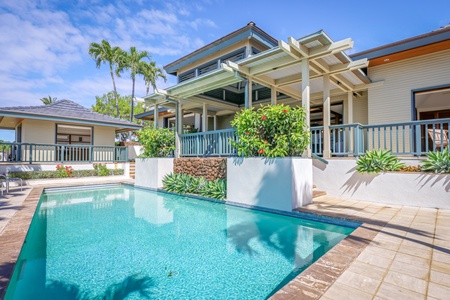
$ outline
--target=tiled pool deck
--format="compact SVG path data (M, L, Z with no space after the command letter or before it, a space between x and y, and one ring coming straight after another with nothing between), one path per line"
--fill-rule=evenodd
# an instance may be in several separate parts
M323 196L300 211L360 221L364 223L350 235L273 296L272 299L418 299L450 299L450 210L376 204L368 202L344 200Z
M273 296L273 299L450 299L450 210L384 205L358 201L350 201L322 196L300 211L360 221L364 224ZM0 300L2 298L27 231L44 186L27 187L22 193L18 190L5 197L0 197ZM86 184L86 182L70 182L74 185ZM62 185L54 183L44 187ZM112 182L113 181L95 182L89 184Z

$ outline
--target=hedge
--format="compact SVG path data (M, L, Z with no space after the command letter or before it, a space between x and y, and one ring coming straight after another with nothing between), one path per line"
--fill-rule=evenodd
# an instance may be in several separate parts
M12 178L20 178L24 180L37 179L62 178L57 176L57 171L26 171L24 172L8 172L8 176ZM78 177L84 177L97 176L96 171L94 170L73 170L71 178ZM124 169L112 169L114 170L109 170L111 175L124 175Z

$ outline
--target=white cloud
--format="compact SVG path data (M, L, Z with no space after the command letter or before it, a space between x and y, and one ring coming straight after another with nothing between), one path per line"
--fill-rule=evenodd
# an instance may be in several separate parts
M0 106L25 105L38 105L40 98L50 95L59 99L68 98L88 107L94 103L96 97L112 90L112 84L107 66L102 66L98 71L87 52L90 42L99 42L103 39L126 50L135 45L140 50L147 50L160 65L164 61L163 57L173 57L174 60L204 45L204 41L191 33L206 27L213 28L218 26L211 20L198 17L193 13L201 10L203 3L199 4L186 3L182 1L168 1L164 3L144 1L131 4L120 0L112 2L80 0L70 5L70 9L59 10L60 1L47 1L19 0L0 5L0 47L2 54L0 58ZM131 81L126 73L122 78L117 79L118 92L123 95L131 95ZM136 84L136 95L141 96L146 92L143 81L139 78ZM176 84L175 79L169 76L169 82L159 81L157 87L164 88Z

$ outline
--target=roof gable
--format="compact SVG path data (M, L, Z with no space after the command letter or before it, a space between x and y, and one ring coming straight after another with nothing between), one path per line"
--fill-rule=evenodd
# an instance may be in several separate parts
M256 26L254 22L249 22L247 25L216 40L189 54L184 56L177 60L163 67L167 73L174 75L179 69L203 58L222 49L251 37L256 39L260 42L267 45L269 48L277 45L278 41L261 29Z
M105 126L109 126L139 129L141 126L128 121L94 112L87 108L70 100L63 99L65 100L60 100L48 105L28 106L4 107L0 108L0 116L17 116L19 115L25 118L38 119L47 119L68 121L86 123L97 123Z

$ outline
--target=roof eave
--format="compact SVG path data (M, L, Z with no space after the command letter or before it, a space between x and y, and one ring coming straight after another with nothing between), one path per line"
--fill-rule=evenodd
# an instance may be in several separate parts
M0 111L0 115L10 117L29 119L41 120L52 121L69 122L76 123L91 125L96 125L110 127L129 128L133 128L129 130L138 130L142 128L142 126L137 124L131 125L133 124L124 124L112 122L107 122L87 120L74 118L59 117L53 116L49 116L38 114L25 113L21 112L5 111Z

